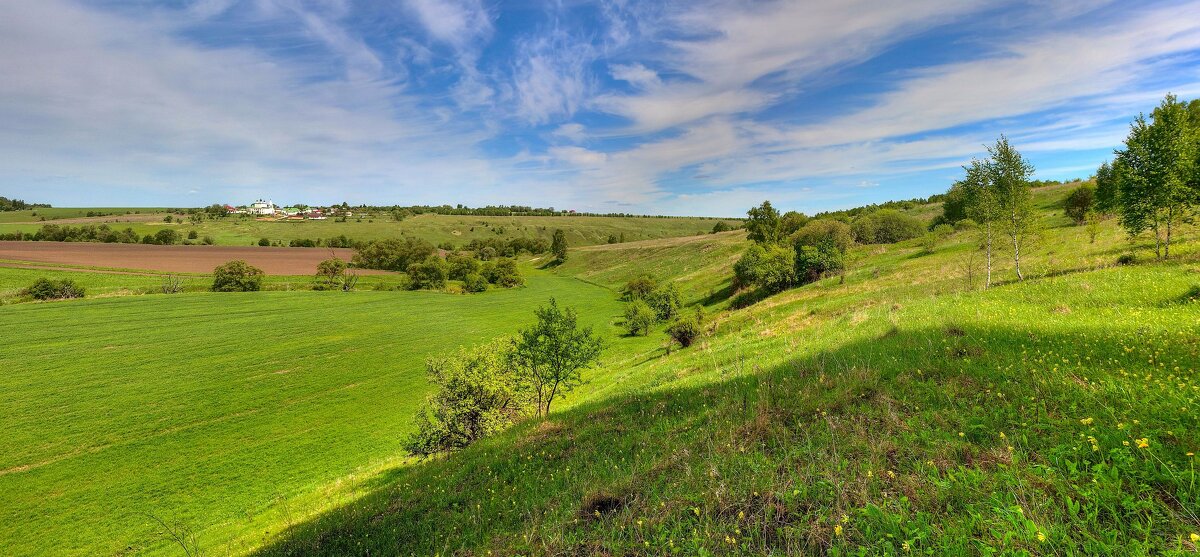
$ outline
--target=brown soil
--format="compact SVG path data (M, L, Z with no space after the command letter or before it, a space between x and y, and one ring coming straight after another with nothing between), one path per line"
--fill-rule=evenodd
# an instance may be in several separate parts
M0 245L0 260L23 261L42 263L182 273L211 273L215 267L231 260L244 260L271 275L307 275L315 273L319 262L334 256L349 261L353 252L349 249L337 248L240 247L224 246L166 246L135 244L75 243L45 242L22 242L2 241ZM377 274L385 271L359 270L363 274Z

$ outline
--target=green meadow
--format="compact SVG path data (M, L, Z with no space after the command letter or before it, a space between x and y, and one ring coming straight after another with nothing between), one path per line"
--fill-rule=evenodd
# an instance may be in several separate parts
M526 287L469 296L427 292L303 292L306 277L272 277L265 292L237 294L200 293L209 278L191 275L185 294L152 294L161 277L0 268L0 299L39 276L75 278L89 288L90 299L0 306L0 357L8 368L0 380L0 415L10 441L0 448L0 544L17 554L258 555L1022 555L1193 554L1200 529L1200 377L1200 244L1195 227L1185 227L1169 261L1156 261L1148 238L1129 239L1112 219L1101 222L1095 240L1061 213L1070 185L1035 189L1038 229L1022 261L1027 280L1017 282L1011 261L998 251L992 288L983 290L978 230L959 230L929 250L917 240L851 248L847 272L735 307L731 265L749 245L742 231L572 248L566 263L544 269L544 260L525 261ZM399 449L414 410L428 391L422 359L509 333L532 321L533 309L553 296L600 330L608 344L598 368L545 419L531 419L452 455L416 462ZM618 289L628 280L647 273L677 283L687 304L706 309L707 333L688 349L672 347L660 327L645 338L624 336ZM941 209L929 203L905 211L929 219Z

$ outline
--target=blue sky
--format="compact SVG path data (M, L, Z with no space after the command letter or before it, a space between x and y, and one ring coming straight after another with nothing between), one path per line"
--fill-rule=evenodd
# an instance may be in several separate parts
M384 0L0 0L0 195L67 206L194 206L268 198L287 203L522 204L593 211L736 216L763 199L809 213L945 191L965 163L1003 132L1034 162L1040 179L1086 176L1119 145L1134 114L1151 109L1169 90L1185 98L1200 96L1200 2L1116 2L1094 1L719 2Z

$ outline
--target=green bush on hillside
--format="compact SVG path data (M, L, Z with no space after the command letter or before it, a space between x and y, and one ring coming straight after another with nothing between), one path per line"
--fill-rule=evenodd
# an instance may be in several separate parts
M789 238L795 246L817 246L826 241L832 242L839 251L845 252L854 242L851 227L845 223L831 219L818 219L810 221Z
M468 292L476 293L486 291L488 287L488 280L478 273L467 274L463 279L464 289Z
M409 288L414 290L423 289L440 289L445 287L448 278L449 268L443 259L435 255L430 255L423 262L410 264L406 270L409 277Z
M734 265L735 277L738 284L742 286L751 286L762 289L767 292L777 292L787 288L795 283L795 251L784 246L774 245L763 246L757 243L749 247L741 259Z
M524 284L524 279L520 273L515 260L506 258L502 258L485 264L482 273L489 283L506 288L512 288Z
M644 300L636 299L627 304L625 308L624 315L625 320L624 324L627 331L630 335L641 336L647 336L659 319L654 309L649 306Z
M402 239L389 239L372 242L356 250L351 261L354 266L362 268L398 271L406 271L410 265L423 262L435 253L435 247L430 243L422 239L410 237L406 237Z
M31 285L21 291L22 295L31 297L37 300L54 300L80 298L85 297L85 289L69 279L54 280L45 278L39 278Z
M668 327L667 332L669 336L683 348L690 347L694 342L703 332L703 310L698 306L695 312L690 314L681 316L673 323Z
M265 273L259 268L250 265L244 260L234 260L215 268L213 273L214 279L211 290L215 292L249 292L261 290Z
M672 283L668 282L652 291L643 298L648 305L654 310L658 320L663 321L667 321L673 319L677 314L682 304L681 294L676 286Z

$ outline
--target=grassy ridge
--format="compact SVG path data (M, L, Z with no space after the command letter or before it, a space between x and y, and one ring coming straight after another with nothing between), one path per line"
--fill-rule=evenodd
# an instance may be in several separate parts
M133 228L140 235L153 234L167 226L185 236L194 229L200 238L211 236L218 245L253 245L261 238L286 242L295 239L322 239L344 235L352 239L366 241L407 235L422 238L435 244L447 242L462 246L473 239L545 238L548 242L555 229L560 228L567 232L568 243L575 246L607 243L609 236L624 237L628 241L693 235L708 232L721 219L682 217L566 217L525 216L503 217L421 214L396 223L390 215L381 214L361 219L352 216L347 222L337 222L332 219L320 221L261 221L231 217L199 223L169 224L161 222L115 222L108 224L115 229ZM38 220L23 212L0 213L0 233L17 231L33 233L46 223L13 224L21 220ZM62 218L74 218L76 210L43 209L40 211L64 211ZM121 220L124 215L96 219L94 223L99 224L106 220Z
M266 292L250 294L190 294L128 297L3 307L0 354L7 371L0 378L0 410L7 441L0 449L0 544L15 554L111 554L129 549L154 553L168 549L147 512L191 525L210 548L258 531L254 538L352 492L354 486L331 483L395 459L412 413L426 392L422 360L426 356L516 330L533 307L551 296L579 309L586 320L608 332L620 309L609 291L569 279L534 276L527 288L468 296L405 292Z

